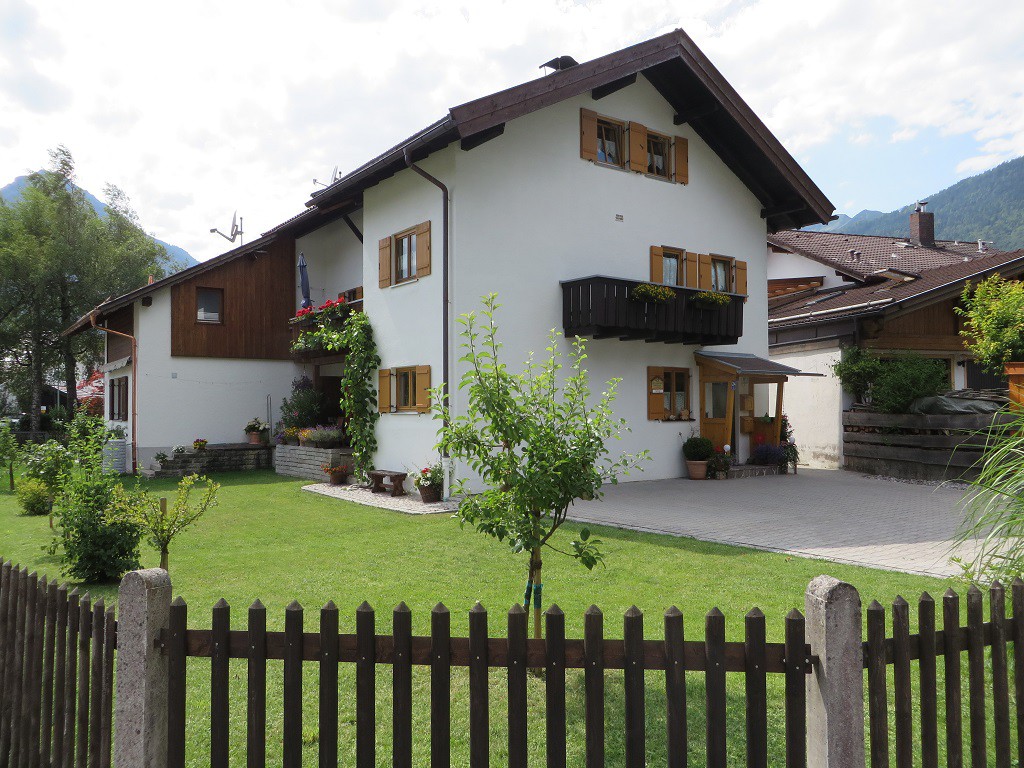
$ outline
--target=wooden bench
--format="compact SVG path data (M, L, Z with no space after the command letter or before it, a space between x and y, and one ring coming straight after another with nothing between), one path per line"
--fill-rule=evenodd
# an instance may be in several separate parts
M399 497L405 495L404 482L407 477L407 473L403 472L386 470L373 470L368 473L371 483L371 493L381 493L388 489L385 484L385 480L390 481L390 495L393 497Z

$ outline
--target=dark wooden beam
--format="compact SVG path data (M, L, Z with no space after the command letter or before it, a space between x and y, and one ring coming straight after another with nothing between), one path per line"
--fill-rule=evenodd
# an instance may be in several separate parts
M674 125L682 125L702 118L712 114L718 110L719 106L718 102L709 102L677 111L673 118Z
M598 86L592 89L591 95L594 100L599 100L635 83L637 78L636 72L627 76L606 84Z
M761 218L765 219L772 218L802 211L807 209L807 203L803 201L792 201L761 209Z
M356 226L348 214L347 213L343 215L343 219L357 239L358 239L361 244L363 243L363 236L359 229Z
M503 134L505 126L505 122L461 139L460 144L462 150L467 151L471 150Z

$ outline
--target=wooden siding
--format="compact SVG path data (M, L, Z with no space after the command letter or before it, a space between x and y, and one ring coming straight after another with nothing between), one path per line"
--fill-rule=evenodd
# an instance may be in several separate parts
M880 328L872 326L871 320L865 323L866 337L866 346L876 349L964 352L963 337L959 336L962 320L953 311L959 299L949 299L897 317L886 319Z
M281 238L268 245L265 252L243 256L172 287L171 336L171 355L179 356L261 359L289 359L290 332L288 322L295 312L295 268L294 239ZM196 289L201 287L223 289L222 322L217 324L197 322Z
M130 335L134 335L134 303L112 314L106 321L105 326L111 330ZM117 360L130 356L132 347L131 341L125 337L112 334L105 334L107 343L106 350L106 362Z

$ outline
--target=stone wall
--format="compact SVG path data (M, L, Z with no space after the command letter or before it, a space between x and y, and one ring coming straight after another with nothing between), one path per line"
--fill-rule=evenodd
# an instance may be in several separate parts
M335 466L344 464L352 468L352 448L341 448L329 449L292 445L279 445L276 449L274 460L275 471L281 475L303 478L325 483L327 478L322 468L325 464Z
M263 445L238 444L211 446L202 451L191 451L169 457L154 474L158 477L180 477L191 474L203 475L218 472L241 471L249 471L272 468L274 448Z

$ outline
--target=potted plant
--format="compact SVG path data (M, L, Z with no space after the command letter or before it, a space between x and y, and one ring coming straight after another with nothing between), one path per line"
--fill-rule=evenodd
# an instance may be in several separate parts
M695 480L707 478L708 461L714 453L714 447L710 439L693 434L683 443L683 453L689 478Z
M340 485L345 484L350 471L350 467L344 464L333 466L325 463L321 468L329 477L329 483L332 485Z
M413 483L419 490L422 502L427 504L440 502L442 497L444 480L444 471L439 461L424 468L414 476Z
M707 476L720 480L728 479L728 472L732 462L732 458L728 451L724 450L722 451L715 451L707 461L706 466Z
M642 303L662 304L675 300L676 296L675 292L667 286L651 284L652 283L641 283L633 288L630 292L628 297L630 301Z
M248 443L256 445L263 443L263 433L268 429L268 425L259 418L255 417L244 427L244 431L248 438Z
M208 440L203 438L198 438L193 441L193 449L198 452L199 451L205 451L208 444Z
M293 426L285 426L282 433L284 444L293 445L299 445L299 438L300 428Z

